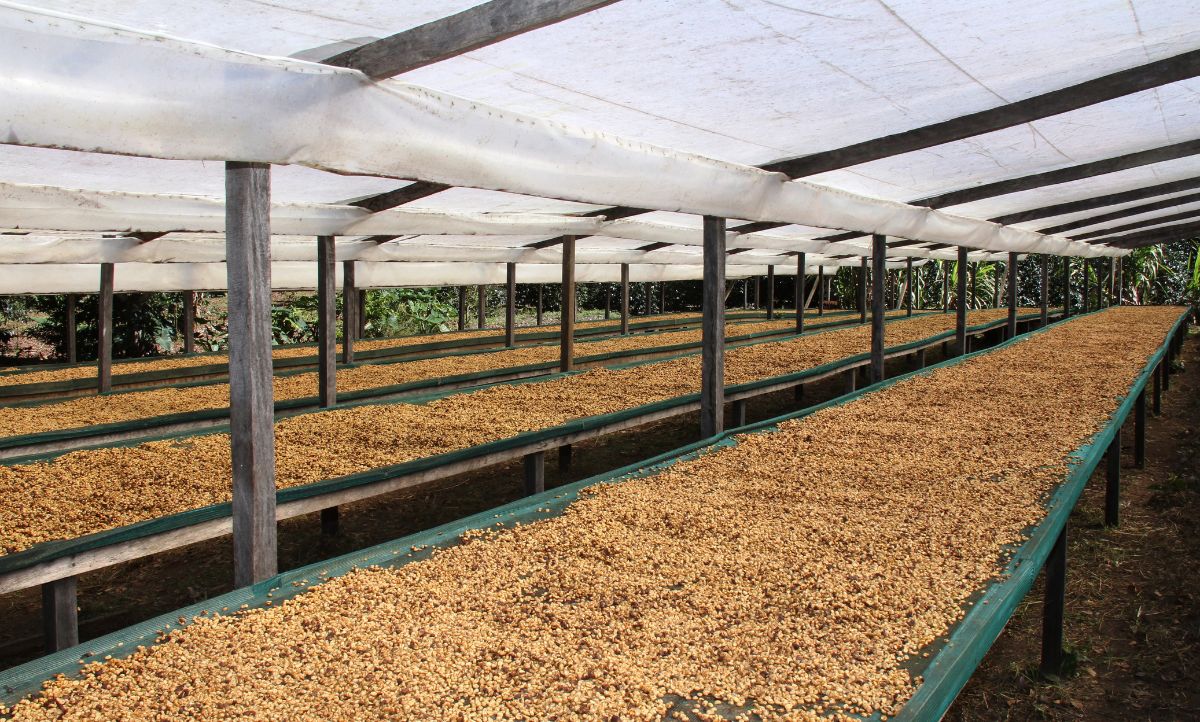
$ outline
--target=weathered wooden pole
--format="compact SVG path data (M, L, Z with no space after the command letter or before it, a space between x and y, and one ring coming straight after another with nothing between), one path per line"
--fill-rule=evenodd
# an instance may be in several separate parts
M999 308L1001 300L1001 292L1000 292L1002 276L998 273L994 273L993 292L993 301L992 308ZM993 264L994 270L998 264Z
M365 338L367 318L367 303L369 288L356 288L356 299L357 303L356 307L355 328L355 339L358 340Z
M194 291L185 291L182 297L182 321L183 353L189 354L194 352L194 333L196 294Z
M543 296L544 284L537 284L536 326L540 326L543 324L544 306Z
M978 294L978 272L979 262L969 263L971 286L971 291L969 307L974 308L979 305Z
M78 358L77 349L77 294L67 294L65 301L64 340L65 350L68 362L72 364L77 363Z
M1135 403L1135 441L1134 445L1135 465L1136 468L1144 468L1145 464L1146 407L1146 392L1144 387L1142 388Z
M1008 256L1008 304L1007 339L1015 338L1017 330L1018 295L1016 291L1018 279L1018 254L1011 251Z
M506 305L505 328L505 345L510 348L515 347L516 323L516 263L510 262L506 264Z
M355 261L343 261L343 314L342 325L343 331L342 358L343 364L350 364L354 362L354 343L359 326L358 316L359 308L358 296L355 277Z
M876 233L872 238L872 306L871 329L871 383L877 383L885 379L884 346L885 291L884 287L886 270L886 236Z
M823 316L825 301L827 297L827 286L824 271L824 266L819 264L818 267L817 292L817 316Z
M71 576L42 584L43 636L45 653L51 653L75 646L79 643L77 605L77 577Z
M336 347L337 325L336 302L336 249L334 236L317 236L318 339L318 360L319 404L323 409L336 406ZM339 525L339 510L337 505L320 510L320 531L326 535L336 535Z
M1049 257L1046 255L1042 255L1041 260L1040 310L1040 325L1044 327L1048 324L1049 292Z
M797 257L797 270L795 282L796 331L797 335L803 332L804 322L804 315L806 303L806 253L800 252Z
M1121 430L1118 426L1111 442L1106 450L1106 483L1105 506L1105 526L1119 526Z
M865 254L861 259L858 282L858 309L860 313L860 323L866 324L867 320L867 273L868 259Z
M621 326L620 333L623 335L629 335L630 301L630 280L629 282L630 271L629 264L623 263L620 267L621 281L620 279L621 289Z
M334 236L317 236L318 345L318 373L320 406L329 407L336 405L336 341L337 327L336 304L336 261L335 240Z
M560 330L560 370L565 373L574 369L573 353L574 345L576 300L575 279L575 236L565 236L562 245L562 288Z
M1064 255L1063 259L1063 319L1071 317L1071 283L1070 278L1071 268L1070 257Z
M649 316L653 314L653 302L650 285L651 286L650 282L644 282L642 285L645 302L645 315Z
M477 325L478 329L484 329L486 325L486 286L482 284L477 286Z
M608 321L611 317L611 304L612 288L606 283L605 294L605 298L604 319Z
M114 280L114 263L102 263L100 267L100 284L98 302L98 388L100 393L111 391L113 337L113 306Z
M233 489L232 504L235 586L243 587L273 576L277 570L275 494L275 451L274 446L270 300L270 167L264 163L227 162L226 167L226 227L229 322L230 431Z
M1082 259L1083 273L1082 298L1082 312L1086 314L1091 310L1090 287L1091 264L1087 258Z
M910 256L906 258L906 271L905 294L904 302L907 316L911 316L913 311L913 258Z
M1115 274L1114 287L1115 285L1114 305L1119 306L1123 304L1123 272L1124 258L1114 258L1115 268Z
M726 222L724 218L705 216L703 223L703 297L701 393L701 408L700 421L702 438L708 438L723 431L725 326L724 299L726 248Z
M666 314L666 281L659 281L659 314Z
M457 327L458 331L464 331L466 324L466 286L458 286L458 320Z
M943 272L942 295L942 306L944 314L949 312L949 294L950 272L950 260L942 260Z
M967 307L966 299L967 289L967 248L960 245L957 250L958 256L956 279L956 322L955 355L965 355L967 351L967 342L966 327Z
M773 265L768 265L767 270L767 279L766 283L767 289L767 320L773 320L775 316L775 271Z

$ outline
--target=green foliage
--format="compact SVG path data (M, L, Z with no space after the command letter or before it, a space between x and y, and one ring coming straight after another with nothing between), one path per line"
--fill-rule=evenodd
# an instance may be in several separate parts
M383 337L440 332L448 330L457 323L456 293L451 289L409 288L371 290L367 293L365 305L366 336Z
M113 295L113 350L115 359L156 355L171 350L178 337L182 306L182 294L160 293L132 293ZM28 297L27 313L43 314L30 331L30 335L53 346L59 356L65 356L65 325L66 297L61 295ZM97 352L97 327L98 295L80 295L76 305L77 328L76 333L77 352L80 359L96 358Z

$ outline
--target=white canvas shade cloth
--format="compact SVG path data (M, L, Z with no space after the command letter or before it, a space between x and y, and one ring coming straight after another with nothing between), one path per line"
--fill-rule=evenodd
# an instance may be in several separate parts
M747 167L527 116L398 81L369 82L360 73L297 61L260 57L10 6L0 6L0 85L10 142L185 159L232 158L277 163L299 163L344 173L410 177L596 203L608 203L755 220L791 221L828 229L847 228L998 251L1118 254L1122 251L843 192ZM571 28L579 18L544 30L550 34ZM90 57L88 64L68 63L67 58Z

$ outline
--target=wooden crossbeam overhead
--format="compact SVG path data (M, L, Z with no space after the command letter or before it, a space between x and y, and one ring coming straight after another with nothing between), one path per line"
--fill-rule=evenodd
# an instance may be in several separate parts
M1200 202L1200 193L1194 193L1130 207L1057 225L1039 229L1039 233L1052 234L1064 233L1077 229L1122 218L1174 207L1190 203ZM1087 237L1082 235L1075 237L1081 239Z
M1200 75L1200 50L1153 62L1019 101L896 134L810 155L776 161L762 166L765 170L781 172L795 178L831 171L923 149L1027 123Z
M1147 219L1079 234L1072 237L1077 240L1088 240L1097 239L1093 242L1104 242L1105 238L1122 233L1161 224L1200 218L1200 209Z
M383 193L349 201L347 204L363 208L374 213L390 209L422 199L448 189L452 187L445 184L422 181L416 181L405 186Z
M1192 236L1200 236L1200 220L1191 222L1158 228L1107 238L1103 242L1115 247L1128 248L1134 248L1182 239Z
M669 247L676 244L665 242L654 242L637 248L636 250L649 252Z
M551 25L613 3L616 0L492 0L460 12L335 55L324 60L325 64L354 68L376 80L392 77L434 63L454 57L526 32Z
M1143 187L1130 190L1015 212L992 218L991 221L1003 224L1012 224L1090 210L1150 198L1200 187L1200 177L1191 178Z

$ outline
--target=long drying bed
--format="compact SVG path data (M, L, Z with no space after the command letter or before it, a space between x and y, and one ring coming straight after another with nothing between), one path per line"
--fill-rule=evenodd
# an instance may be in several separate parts
M1182 309L1121 308L1076 318L812 409L742 429L628 469L570 485L434 530L286 574L8 671L0 680L7 701L44 690L9 711L15 720L99 717L197 718L250 713L271 717L335 718L348 715L434 719L660 719L686 709L713 719L754 713L765 719L807 720L882 715L909 720L939 719L1025 593L1059 537L1080 490L1184 323Z

